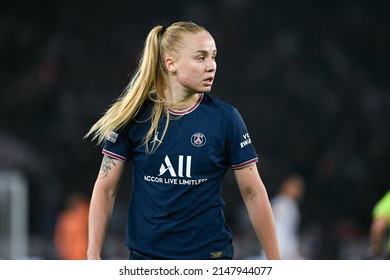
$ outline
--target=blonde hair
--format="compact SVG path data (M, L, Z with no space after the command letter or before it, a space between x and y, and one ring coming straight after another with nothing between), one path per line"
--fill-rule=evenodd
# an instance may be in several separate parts
M148 99L154 103L152 113L149 119L151 123L151 127L145 136L144 141L146 152L150 153L156 150L158 146L158 141L154 141L150 151L148 145L152 137L156 135L158 130L158 125L161 118L165 113L166 119L165 126L162 135L163 138L167 130L169 122L169 110L164 95L164 90L168 87L167 80L167 72L164 63L164 59L168 54L172 56L178 56L184 40L189 34L196 34L208 30L192 22L177 22L166 28L160 25L153 28L148 34L138 67L130 82L121 95L116 101L94 125L93 125L85 136L86 138L93 134L93 140L97 139L98 144L102 144L105 140L106 136L112 131L116 131L121 128L136 116L144 102Z

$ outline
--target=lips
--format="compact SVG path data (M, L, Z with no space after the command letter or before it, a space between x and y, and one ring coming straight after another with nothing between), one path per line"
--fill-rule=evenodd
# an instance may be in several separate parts
M213 81L214 78L212 77L210 77L206 79L205 78L204 83L207 85L212 85Z

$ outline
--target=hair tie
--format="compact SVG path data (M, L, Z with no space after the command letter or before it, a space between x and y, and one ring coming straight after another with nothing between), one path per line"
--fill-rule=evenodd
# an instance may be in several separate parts
M160 31L160 33L162 36L165 32L167 28L165 25L162 25L162 27Z

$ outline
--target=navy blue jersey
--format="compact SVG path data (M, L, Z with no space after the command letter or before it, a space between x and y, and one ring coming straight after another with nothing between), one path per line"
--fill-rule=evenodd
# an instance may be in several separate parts
M149 142L150 148L153 141L158 141L160 145L152 154L146 155L144 138L150 127L151 102L146 102L136 117L120 130L108 136L103 149L104 154L122 161L133 160L133 186L126 231L126 244L130 249L155 259L209 259L215 257L232 257L232 234L225 222L223 211L224 202L221 196L221 190L223 177L229 167L235 169L257 162L257 155L251 141L246 127L238 111L233 107L206 93L200 95L198 102L186 111L170 111L172 116L165 137L161 140L165 119L161 120L161 131Z

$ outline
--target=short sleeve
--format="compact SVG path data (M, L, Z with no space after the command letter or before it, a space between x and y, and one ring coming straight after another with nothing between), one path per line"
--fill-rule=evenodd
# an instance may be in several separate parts
M231 112L231 116L228 125L227 130L226 149L228 160L229 166L233 169L239 169L246 166L258 161L258 157L249 135L249 133L243 119L237 109L233 108Z
M127 126L117 132L110 132L107 136L103 148L102 153L113 158L126 162L132 159L132 149L131 144L129 140Z

